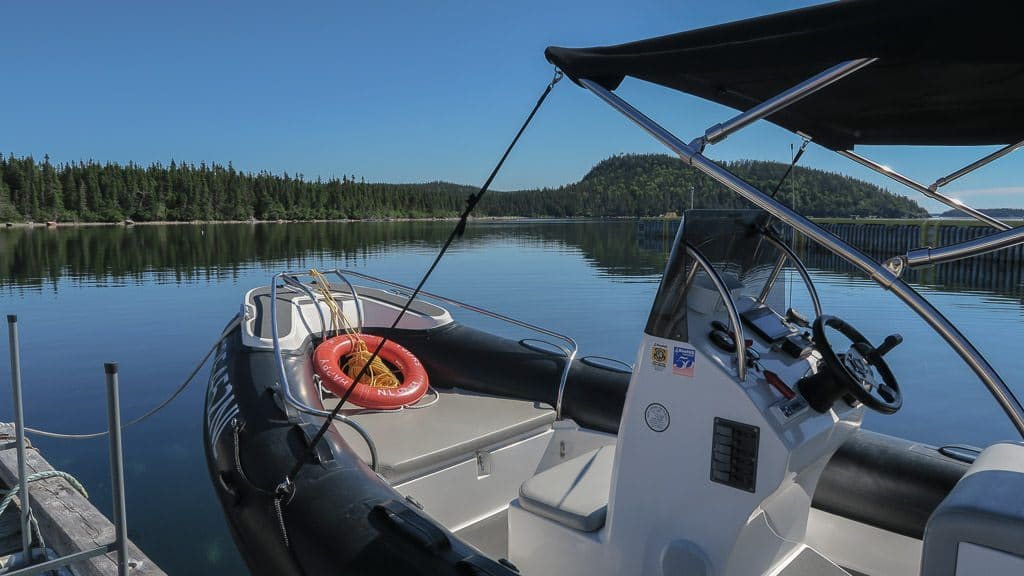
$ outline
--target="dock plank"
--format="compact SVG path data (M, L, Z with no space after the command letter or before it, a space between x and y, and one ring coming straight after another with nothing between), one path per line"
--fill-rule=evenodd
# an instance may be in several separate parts
M113 524L66 481L60 477L32 482L29 490L32 498L33 510L48 547L61 556L94 548L112 542L116 533ZM82 576L112 576L117 574L116 553L109 553L86 561L75 563L71 567L75 574ZM128 546L129 564L129 574L136 576L165 576L164 572L130 541ZM17 451L11 448L0 450L0 482L8 486L17 485ZM26 451L26 466L30 475L39 472L53 470L52 466L34 449ZM16 498L15 503L20 506L20 499Z

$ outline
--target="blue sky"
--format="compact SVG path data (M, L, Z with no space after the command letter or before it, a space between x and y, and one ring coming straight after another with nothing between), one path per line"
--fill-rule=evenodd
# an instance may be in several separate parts
M372 181L411 182L441 180L480 185L551 76L542 51L549 44L580 46L618 43L818 3L811 1L740 1L712 3L691 1L610 2L602 0L542 1L327 2L9 2L4 4L0 50L4 56L0 103L6 114L0 129L0 152L50 157L58 162L86 159L147 164L154 161L229 162L242 170L300 173L308 178L353 175ZM553 93L495 183L497 189L560 185L579 179L596 162L615 153L663 151L658 144L584 90L564 81ZM733 113L721 107L634 81L625 83L619 93L687 141ZM1021 152L950 186L947 192L980 207L1024 206L1024 188L1011 178L1021 168ZM926 184L983 155L987 150L869 149L865 153ZM788 160L795 137L766 123L708 149L711 158ZM862 177L902 193L897 185L812 145L801 164Z

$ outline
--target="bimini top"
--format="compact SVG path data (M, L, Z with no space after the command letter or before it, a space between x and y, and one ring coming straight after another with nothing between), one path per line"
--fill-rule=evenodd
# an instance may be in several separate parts
M1017 3L994 0L847 0L614 46L578 49L548 47L546 58L574 80L591 80L614 90L627 75L688 93L744 111L838 63L863 58L879 58L876 62L768 117L770 121L833 149L848 150L859 144L956 145L1010 144L1024 139L1024 42L1020 42L1020 23Z

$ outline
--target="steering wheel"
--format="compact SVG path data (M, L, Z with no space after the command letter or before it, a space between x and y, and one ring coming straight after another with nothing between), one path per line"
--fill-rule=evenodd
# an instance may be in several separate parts
M817 349L822 356L826 368L844 391L850 394L867 407L883 414L893 414L902 407L902 395L897 381L882 356L902 342L902 337L897 334L888 336L880 347L876 348L858 331L849 324L838 317L823 314L813 322L813 338ZM837 353L825 334L825 327L833 328L852 341L851 347L844 353Z

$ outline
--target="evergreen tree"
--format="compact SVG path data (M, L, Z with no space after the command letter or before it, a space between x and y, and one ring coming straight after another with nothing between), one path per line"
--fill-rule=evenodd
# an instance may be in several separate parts
M456 216L476 188L443 182L419 184L369 183L355 175L309 181L300 175L241 172L229 165L180 163L172 160L168 166L82 162L54 166L47 155L39 165L30 157L0 156L0 211L5 219L119 221L127 216L137 220L290 219L348 219ZM693 206L733 208L747 205L740 197L702 175L684 167L680 160L662 155L622 155L603 160L579 181L561 187L491 193L483 199L476 213L488 216L556 217L640 217L680 211ZM872 185L845 176L799 167L779 195L784 203L798 202L800 211L813 216L849 216L920 217L926 214L916 203ZM787 167L783 163L739 161L726 166L764 191L773 190Z

